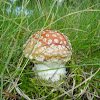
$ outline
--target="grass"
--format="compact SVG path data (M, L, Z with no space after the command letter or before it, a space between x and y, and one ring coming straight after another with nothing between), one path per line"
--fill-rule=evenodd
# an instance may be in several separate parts
M8 0L6 1L1 0L0 3L0 70L1 76L0 74L1 81L0 79L1 84L0 91L0 100L4 100L17 98L23 100L27 99L28 100L34 99L59 100L70 100L74 99L83 100L95 100L100 99L100 43L100 1L98 0L70 0L60 5L58 5L56 1L54 2L51 0L43 0L31 1L27 0L23 2L18 2L18 1L13 4ZM38 73L36 72L32 72L32 67L35 65L28 59L24 58L23 53L23 44L26 42L30 35L42 29L46 29L46 28L59 30L60 31L66 34L69 38L71 42L73 50L73 53L71 61L66 64L66 68L70 68L70 74L67 75L62 81L55 83L50 82L50 83L44 80L40 80L35 77L35 73ZM16 6L23 6L23 8L20 13L16 16L15 10ZM24 14L25 9L32 10L31 14L27 15ZM8 6L12 9L11 10L8 14L6 10Z

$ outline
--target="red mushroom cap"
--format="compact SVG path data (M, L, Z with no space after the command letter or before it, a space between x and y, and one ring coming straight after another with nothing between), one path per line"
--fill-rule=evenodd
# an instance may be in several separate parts
M69 60L70 60L72 53L71 43L70 42L67 36L64 35L64 34L54 30L46 30L38 32L31 36L24 46L25 48L24 53L25 57L28 57L29 55L29 59L35 59L37 61L45 61L49 60L56 61L60 60L66 62Z

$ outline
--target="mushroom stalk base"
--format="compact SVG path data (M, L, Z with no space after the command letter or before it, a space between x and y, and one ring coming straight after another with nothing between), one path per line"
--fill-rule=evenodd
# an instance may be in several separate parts
M66 75L66 68L64 68L65 66L65 64L53 63L43 63L39 64L35 64L34 70L36 71L40 71L36 73L38 74L37 75L41 78L47 80L51 80L52 82L60 80L61 77ZM53 70L53 68L54 68L54 69Z

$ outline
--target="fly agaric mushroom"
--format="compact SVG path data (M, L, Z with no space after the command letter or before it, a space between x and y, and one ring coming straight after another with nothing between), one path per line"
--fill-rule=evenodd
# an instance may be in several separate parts
M67 36L66 36L62 33L59 32L55 30L45 30L38 32L32 35L24 45L24 53L25 57L31 59L31 61L33 61L38 62L34 64L34 69L40 72L37 72L37 75L44 79L48 80L51 79L51 81L57 81L61 78L59 77L62 76L66 75L67 72L66 71L65 65L67 61L68 62L71 58L72 52L71 44ZM53 70L49 70L53 68L54 68ZM46 70L47 71L42 71L42 70Z

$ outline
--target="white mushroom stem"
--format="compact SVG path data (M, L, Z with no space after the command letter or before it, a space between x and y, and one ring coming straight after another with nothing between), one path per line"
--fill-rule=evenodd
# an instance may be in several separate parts
M56 62L51 63L53 62L50 63L49 61L49 63L47 62L44 63L43 61L43 63L35 64L35 68L34 66L35 71L40 71L36 73L38 74L37 75L46 80L51 80L52 82L60 80L60 78L66 75L66 71L65 64L61 64ZM54 68L54 69L53 70L53 68Z

